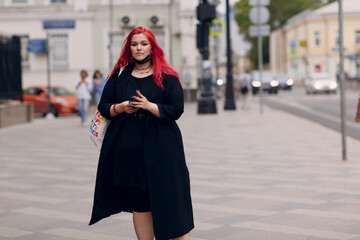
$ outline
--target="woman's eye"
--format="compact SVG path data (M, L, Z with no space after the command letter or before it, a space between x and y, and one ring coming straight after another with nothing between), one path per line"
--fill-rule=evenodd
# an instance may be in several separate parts
M137 46L137 44L133 44L135 43L131 44L131 46Z
M149 45L146 43L141 44L144 46L145 46Z

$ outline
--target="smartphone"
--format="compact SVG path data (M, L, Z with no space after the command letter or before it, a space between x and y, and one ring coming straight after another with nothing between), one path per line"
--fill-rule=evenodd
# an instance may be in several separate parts
M129 103L132 104L133 102L137 102L137 101L134 97L130 97L129 99ZM135 108L135 106L131 105L132 108Z

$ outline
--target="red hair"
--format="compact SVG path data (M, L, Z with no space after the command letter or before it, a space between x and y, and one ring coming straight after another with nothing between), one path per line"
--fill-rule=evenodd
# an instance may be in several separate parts
M122 50L119 58L112 71L109 75L108 78L113 75L117 68L121 67L125 67L134 62L130 59L131 53L130 47L132 38L134 34L139 34L141 33L145 35L149 41L152 48L152 56L153 76L153 80L160 88L164 89L162 82L163 78L163 74L176 76L179 80L179 75L171 65L166 61L164 57L164 53L160 46L157 43L154 34L148 29L140 26L132 30L124 41Z

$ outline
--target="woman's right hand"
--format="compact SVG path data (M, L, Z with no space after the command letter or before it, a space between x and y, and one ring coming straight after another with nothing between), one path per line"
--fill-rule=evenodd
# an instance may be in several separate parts
M114 115L120 114L120 113L124 112L128 114L130 114L135 112L140 108L135 108L131 107L132 104L127 100L128 101L124 101L118 104L116 104L115 109ZM113 109L112 110L113 112Z

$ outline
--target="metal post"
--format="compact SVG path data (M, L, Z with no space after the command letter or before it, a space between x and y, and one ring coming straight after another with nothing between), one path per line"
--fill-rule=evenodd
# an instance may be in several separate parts
M46 43L47 51L47 86L48 92L47 96L48 104L48 113L46 114L49 114L51 109L50 110L51 105L50 94L51 87L50 70L50 42L49 44L50 38L50 33L47 33L47 39Z
M113 30L113 0L110 0L109 5L109 29L109 47L108 45L109 53L109 66L110 72L113 67L113 62L112 64L113 58L112 50L113 40L113 34L112 36Z
M201 64L202 78L202 82L203 90L200 98L198 101L198 114L212 114L217 113L215 98L214 98L212 90L211 68L211 64L209 60L209 19L201 20L200 30L199 33L201 32L201 36L203 37L200 50L202 60ZM203 0L202 3L207 6L207 0ZM201 0L199 0L199 7L201 3Z
M342 144L342 160L346 160L347 159L346 148L346 123L345 116L346 114L345 109L345 104L344 77L344 65L343 60L344 62L343 47L343 17L342 0L338 0L339 12L339 49L340 65L339 71L340 93L341 122Z
M168 18L169 20L169 61L172 66L173 62L173 52L172 54L173 46L173 42L172 25L172 8L174 0L169 0Z
M260 97L260 112L262 115L263 111L263 83L262 79L263 63L263 58L262 39L261 26L260 17L260 13L261 15L260 8L260 2L258 1L257 9L258 9L258 49L258 54L259 80L261 84L260 87L259 91Z
M226 88L226 98L225 103L224 110L234 110L236 109L234 99L233 85L232 66L231 50L230 29L229 8L229 0L226 0L226 30L227 50L227 72L226 79L227 77Z

